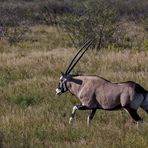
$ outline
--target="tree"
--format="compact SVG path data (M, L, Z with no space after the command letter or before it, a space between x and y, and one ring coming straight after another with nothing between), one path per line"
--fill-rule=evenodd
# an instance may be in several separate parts
M93 1L88 1L84 3L81 3L81 7L76 11L80 11L69 14L67 14L62 17L59 17L59 22L62 27L68 34L72 41L76 47L80 46L85 40L93 36L97 39L94 45L94 46L97 50L103 47L105 47L110 43L112 42L112 37L116 28L115 23L114 23L116 18L115 17L115 12L113 8L103 0L99 1L91 0Z

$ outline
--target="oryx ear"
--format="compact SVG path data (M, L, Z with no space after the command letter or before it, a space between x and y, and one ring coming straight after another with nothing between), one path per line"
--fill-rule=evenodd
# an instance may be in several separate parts
M61 72L61 76L62 75L60 79L65 78L66 78L66 77L65 73Z

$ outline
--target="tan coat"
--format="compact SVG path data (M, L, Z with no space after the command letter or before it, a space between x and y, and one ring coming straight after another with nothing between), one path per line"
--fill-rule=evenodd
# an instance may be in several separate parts
M106 109L108 110L113 109L119 106L123 107L128 106L136 110L137 110L139 106L143 107L144 109L148 110L148 92L142 87L138 84L132 81L119 83L113 83L100 77L96 76L76 76L72 77L72 76L68 79L67 84L68 90L78 98L82 104L90 108L99 108Z

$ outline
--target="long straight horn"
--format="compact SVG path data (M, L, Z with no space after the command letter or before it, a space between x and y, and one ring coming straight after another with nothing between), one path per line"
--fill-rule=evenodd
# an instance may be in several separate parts
M65 71L65 74L67 74L70 68L74 61L82 50L92 41L92 37L91 39L87 40L79 50L74 57L70 63L68 67Z
M65 74L67 74L70 73L72 69L74 68L75 65L78 63L78 62L84 54L92 44L96 40L93 38L90 39L86 42L85 43L82 47L77 53L71 62L67 70L67 69ZM86 47L86 49L80 55L79 54L82 51L82 49L84 49ZM77 60L75 62L74 61L77 58ZM79 56L78 55L79 55Z

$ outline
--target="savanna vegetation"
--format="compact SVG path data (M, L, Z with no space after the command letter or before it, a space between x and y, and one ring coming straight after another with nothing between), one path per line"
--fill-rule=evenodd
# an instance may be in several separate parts
M148 145L148 115L141 109L137 110L144 119L144 123L137 128L125 111L112 111L110 112L98 110L90 127L86 127L86 118L89 111L77 111L76 119L72 125L68 125L69 116L71 112L72 106L79 102L76 98L68 93L64 94L60 97L55 96L55 90L59 80L60 72L64 70L77 50L77 48L81 46L85 40L93 35L97 39L95 44L88 51L80 61L73 71L73 73L82 73L95 75L99 75L114 82L131 80L139 83L148 90L148 38L147 34L148 28L148 4L147 0L133 0L129 1L115 0L104 1L100 0L96 3L92 0L79 1L59 0L56 1L50 0L43 1L39 0L0 0L0 94L0 147L5 148L59 148L84 147L88 148L92 147L97 148L146 148Z

